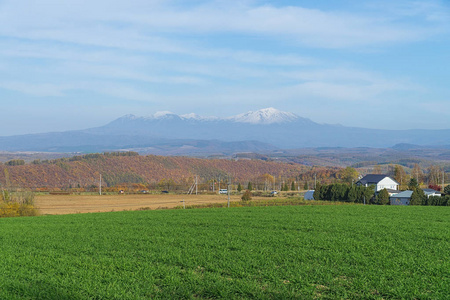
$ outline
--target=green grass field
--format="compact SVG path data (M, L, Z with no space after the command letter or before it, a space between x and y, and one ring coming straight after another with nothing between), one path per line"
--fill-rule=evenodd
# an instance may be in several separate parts
M284 299L289 298L312 299L316 298L331 299L342 298L387 299L391 298L446 299L450 298L450 209L446 207L352 206L309 206L200 209L122 212L0 219L0 299L139 299L162 298L253 298Z

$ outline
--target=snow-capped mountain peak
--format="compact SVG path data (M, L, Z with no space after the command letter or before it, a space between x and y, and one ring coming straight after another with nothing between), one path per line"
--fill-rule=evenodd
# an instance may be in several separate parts
M153 113L153 118L158 119L165 118L169 116L172 116L177 115L172 112L168 111L159 111L154 114Z
M184 114L179 116L185 119L194 119L199 120L197 119L202 119L202 117L194 113L190 113L188 114Z
M264 125L271 124L276 124L296 122L304 118L302 118L293 113L281 111L271 107L255 111L251 111L231 117L223 118L212 116L205 117L192 113L179 115L169 111L160 111L145 117L138 117L134 115L125 115L117 120L121 122L136 121L140 121L150 122L160 120L165 120L167 121L172 120L201 121L222 121L239 123L256 124Z
M236 122L243 123L260 124L264 124L285 123L292 122L300 118L293 113L280 111L272 107L255 111L250 111L246 113L237 115L230 118L232 120Z
M135 120L143 121L162 120L167 119L165 120L177 119L180 117L176 114L172 112L168 111L159 111L149 116L138 117L134 117Z
M181 118L187 120L205 121L219 120L218 119L220 118L213 116L205 117L194 113L188 113L190 114L186 114L180 115Z

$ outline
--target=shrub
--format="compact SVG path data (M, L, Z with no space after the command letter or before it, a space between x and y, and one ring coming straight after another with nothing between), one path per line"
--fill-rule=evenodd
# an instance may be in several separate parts
M252 199L252 193L248 190L246 190L241 198L243 202L244 201L248 201Z
M30 216L34 216L38 215L38 212L33 205L22 204L16 203L0 203L0 218L3 217L9 217Z
M34 206L34 193L26 191L12 192L7 191L3 190L0 195L0 217L9 217L30 216L34 216L38 215L38 211Z

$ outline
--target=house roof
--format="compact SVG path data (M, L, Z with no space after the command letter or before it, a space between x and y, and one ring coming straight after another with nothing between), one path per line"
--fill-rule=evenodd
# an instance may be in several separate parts
M408 191L404 191L397 194L392 195L391 198L411 198L411 197L413 193L413 191L407 190Z
M399 183L395 181L395 180L386 175L382 174L368 174L358 181L360 183L364 185L369 184L376 184L387 177L394 181L397 185Z
M430 189L426 188L428 189L423 189L424 193L428 195L435 194L441 194L440 192L433 189Z

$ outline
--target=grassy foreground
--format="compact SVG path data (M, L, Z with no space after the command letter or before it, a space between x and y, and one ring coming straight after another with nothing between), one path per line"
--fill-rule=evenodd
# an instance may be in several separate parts
M372 299L391 298L448 299L450 286L450 209L446 207L355 206L309 206L236 208L122 212L0 219L0 299L138 299L161 298L263 298L278 299L293 298L312 299L359 298Z

